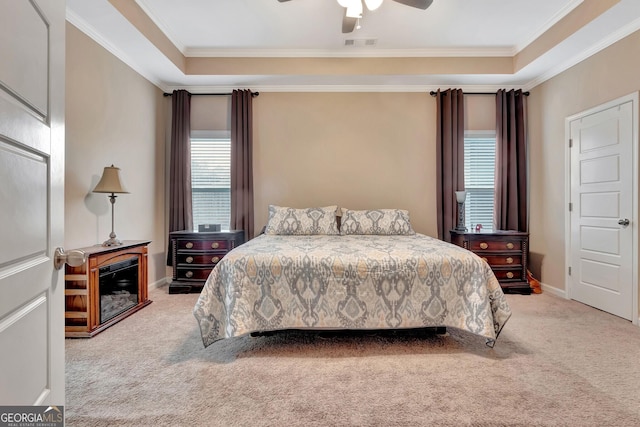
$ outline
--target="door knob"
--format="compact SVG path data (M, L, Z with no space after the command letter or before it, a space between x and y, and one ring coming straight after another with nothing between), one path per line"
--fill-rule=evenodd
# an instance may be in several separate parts
M73 267L78 267L85 263L87 258L86 254L81 250L73 250L65 252L63 248L59 247L55 249L54 256L53 260L55 269L60 270L65 263Z
M630 223L629 219L628 219L624 218L626 219L619 219L618 222L619 225L625 226L625 227L629 225Z

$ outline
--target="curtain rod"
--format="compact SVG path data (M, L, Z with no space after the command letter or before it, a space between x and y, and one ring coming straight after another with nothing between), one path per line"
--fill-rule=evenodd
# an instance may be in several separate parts
M233 94L231 93L191 93L192 96L230 96ZM251 92L252 97L255 97L259 96L259 92ZM172 96L172 93L163 93L163 96L168 97L168 96Z
M463 95L496 95L496 92L463 92ZM430 91L430 95L434 97L437 95L437 91ZM530 92L526 91L521 93L525 96L529 96Z

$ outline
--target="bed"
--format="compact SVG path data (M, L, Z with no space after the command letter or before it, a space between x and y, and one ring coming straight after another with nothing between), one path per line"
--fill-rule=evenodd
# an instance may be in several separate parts
M421 328L437 327L457 328L485 338L491 348L511 314L503 292L488 264L470 251L425 235L413 232L406 211L400 211L402 218L391 225L399 210L374 210L373 220L366 220L372 211L345 211L340 231L330 221L335 207L318 208L309 225L300 224L300 212L288 219L273 212L270 205L269 223L264 233L229 252L211 272L193 310L205 347L221 339L241 336L251 333L292 329L365 330Z

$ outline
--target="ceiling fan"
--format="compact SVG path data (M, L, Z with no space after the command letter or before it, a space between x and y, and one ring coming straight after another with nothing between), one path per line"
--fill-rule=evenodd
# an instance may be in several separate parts
M350 33L354 31L359 20L362 16L364 7L363 3L366 5L367 9L372 11L378 8L382 4L383 0L336 0L340 5L345 8L345 14L342 23L342 33ZM391 0L399 3L408 6L424 10L428 8L433 2L433 0ZM291 0L277 0L280 2L287 2Z

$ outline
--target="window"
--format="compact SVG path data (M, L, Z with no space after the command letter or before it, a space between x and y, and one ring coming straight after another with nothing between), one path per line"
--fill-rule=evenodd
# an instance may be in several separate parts
M230 178L230 154L231 146L229 133L220 134L209 132L198 136L195 131L191 138L191 159L193 222L195 230L201 224L220 224L222 230L228 230L230 225Z
M493 231L494 191L496 143L495 131L489 132L477 132L465 134L464 147L464 165L465 187L467 194L465 205L465 225L471 232L477 224L482 224L483 231Z

